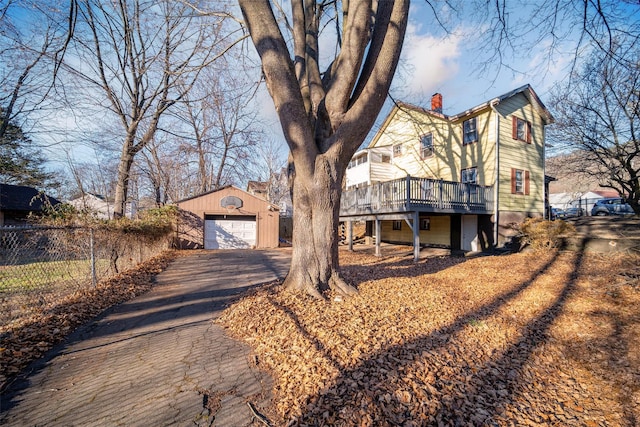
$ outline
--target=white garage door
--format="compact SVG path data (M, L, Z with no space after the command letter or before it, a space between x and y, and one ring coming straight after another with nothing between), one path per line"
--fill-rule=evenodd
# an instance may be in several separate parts
M204 233L204 245L205 249L227 249L250 248L256 244L256 223L255 219L228 219L211 219L205 220Z

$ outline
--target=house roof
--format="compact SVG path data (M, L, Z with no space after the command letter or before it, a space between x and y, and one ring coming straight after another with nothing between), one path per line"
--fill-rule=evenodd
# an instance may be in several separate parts
M174 202L175 205L211 194L229 189L233 189L241 192L246 194L247 196L252 197L262 202L272 206L275 210L279 210L279 207L267 201L263 198L252 194L235 186L231 185L228 185L223 187L203 193L186 198Z
M558 193L550 193L550 200L558 202L565 201L582 200L586 200L601 198L616 198L621 196L617 191L613 190L595 190L582 193L579 192L575 193L566 192Z
M92 200L99 201L107 203L108 201L106 197L102 195L86 192L86 193L78 195L79 196L73 198L68 201L70 202Z
M614 190L595 190L591 192L594 193L604 198L611 198L620 197L620 195L618 191Z
M493 107L510 98L519 94L523 94L533 106L538 113L544 120L546 125L555 122L554 118L533 89L529 83L522 86L457 114L448 116L442 113L430 110L401 101L397 101L392 110L386 118L380 129L385 129L397 113L402 110L409 110L432 116L445 121L457 121L488 108ZM369 145L373 145L383 132L379 131L374 137Z
M55 198L50 197L34 188L26 186L13 185L7 184L0 184L0 210L5 211L23 211L27 212L32 211L41 211L44 204L41 195L48 199L53 206L62 203Z
M537 94L529 84L525 85L512 91L497 98L498 102L508 98L514 96L519 93L524 94L538 112L544 119L546 124L551 124L555 122L555 119L540 99Z

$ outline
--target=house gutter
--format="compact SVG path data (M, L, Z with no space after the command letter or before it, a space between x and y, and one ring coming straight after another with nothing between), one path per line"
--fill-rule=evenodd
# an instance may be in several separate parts
M500 132L499 134L500 126L500 116L495 106L499 104L500 100L501 99L497 98L489 102L489 106L495 115L495 138L496 142L495 153L495 171L494 194L494 246L498 247L499 227L499 212L498 208L499 204L499 182L500 168L499 170L500 162L499 150Z

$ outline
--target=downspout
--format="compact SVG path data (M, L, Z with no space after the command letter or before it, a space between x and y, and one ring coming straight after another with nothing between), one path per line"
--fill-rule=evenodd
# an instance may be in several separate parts
M542 155L543 167L543 187L542 185L543 191L543 219L550 219L550 205L547 204L548 198L547 186L546 177L546 128L543 124L542 128L542 132L543 142L542 147L543 151ZM581 201L578 206L581 207Z
M499 193L500 159L499 153L500 127L500 116L495 107L499 102L499 99L495 99L494 101L490 102L490 106L495 115L495 170L494 195L494 247L498 247L499 229Z

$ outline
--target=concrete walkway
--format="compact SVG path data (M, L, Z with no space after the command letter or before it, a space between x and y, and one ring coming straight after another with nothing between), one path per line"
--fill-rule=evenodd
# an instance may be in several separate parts
M187 426L200 425L233 426L262 425L253 416L247 402L253 403L257 409L269 407L270 401L271 379L254 367L247 346L226 336L223 329L212 322L227 305L253 286L283 277L289 268L290 249L267 250L202 251L176 260L156 279L158 284L149 292L135 299L114 307L95 320L73 333L66 342L32 367L33 371L29 376L15 383L1 399L0 425L17 426Z

